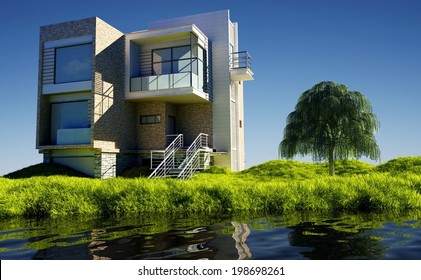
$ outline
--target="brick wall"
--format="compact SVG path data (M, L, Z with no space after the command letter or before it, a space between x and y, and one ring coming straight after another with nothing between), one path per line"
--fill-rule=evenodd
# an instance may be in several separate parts
M125 35L103 21L97 18L96 35L95 39L94 78L94 110L92 118L93 136L93 140L100 140L106 142L115 142L115 148L120 149L136 149L136 143L135 104L125 102L124 86L125 60Z
M197 136L201 133L205 133L209 135L209 144L212 148L212 136L213 132L212 113L212 103L202 103L200 104L193 104L179 105L176 107L177 125L177 129L179 132L184 134L184 139L185 145L190 145Z
M145 103L139 103L137 106L137 118L135 123L137 127L137 148L141 150L158 149L165 149L166 143L166 125L167 107L164 102L149 102ZM140 117L143 115L161 115L161 122L154 124L140 124Z

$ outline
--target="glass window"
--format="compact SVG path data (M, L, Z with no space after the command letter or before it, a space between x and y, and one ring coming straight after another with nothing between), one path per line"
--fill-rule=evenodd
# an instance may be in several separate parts
M80 101L76 102L53 103L51 106L51 140L52 144L56 144L57 140L57 131L60 129L68 129L85 128L89 128L90 126L88 114L88 101Z
M197 59L193 59L192 62L192 73L196 74L197 76L198 74L198 61Z
M205 59L204 58L204 52L203 48L199 46L198 49L198 58L201 60Z
M191 63L190 59L186 60L183 60L173 61L173 73L188 72L192 71L191 70Z
M149 124L160 123L161 121L161 116L159 115L145 115L140 117L140 124Z
M191 58L190 57L190 46L185 46L183 47L179 47L173 48L173 55L172 60L187 59Z
M192 39L196 41L196 43L189 46L182 46L163 49L152 50L152 75L157 75L156 83L153 87L149 84L148 90L157 89L163 89L183 87L193 86L204 91L205 91L206 77L206 53L204 49L197 44L197 36L193 36ZM145 118L145 123L147 122Z
M164 62L160 63L154 63L153 66L153 75L157 75L170 74L171 72L171 62Z
M171 61L171 49L161 49L157 50L154 50L153 53L153 62L160 62L167 61Z
M204 71L203 62L200 60L198 60L198 89L204 91L204 78L203 80L204 75Z
M68 47L56 48L55 55L55 83L62 83L92 80L92 44L85 44L83 45L72 46Z

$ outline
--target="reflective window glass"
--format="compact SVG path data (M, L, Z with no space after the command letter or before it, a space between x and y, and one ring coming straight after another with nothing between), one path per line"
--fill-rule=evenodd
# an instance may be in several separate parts
M85 45L72 46L68 47L56 48L55 59L55 83L64 83L71 82L84 81L92 79L92 44L83 44Z
M161 122L161 118L160 115L145 115L140 117L140 124L150 124L159 123Z
M153 60L154 64L156 62L171 61L171 49L161 49L157 50L154 50L153 53Z
M179 47L173 48L173 55L172 60L187 59L191 58L190 57L190 46L185 46L183 47Z
M171 62L164 62L160 63L154 63L153 66L153 75L157 75L170 74L171 72Z
M190 59L186 60L183 60L173 61L173 73L186 72L190 72L191 70L191 63Z

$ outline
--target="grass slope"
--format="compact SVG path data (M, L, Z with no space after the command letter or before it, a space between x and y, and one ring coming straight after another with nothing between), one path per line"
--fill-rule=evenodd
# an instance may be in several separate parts
M235 214L247 212L263 212L273 214L284 213L292 211L321 211L374 212L397 211L414 209L421 210L421 175L412 164L405 164L406 160L414 164L421 158L412 157L402 159L376 167L356 161L343 162L337 165L338 176L327 176L327 165L321 164L302 163L294 161L271 161L251 168L239 173L233 173L221 168L213 168L207 173L198 174L190 182L172 179L116 178L104 180L63 176L35 177L20 179L0 178L0 216L24 216L28 217L78 215L108 215L117 216L130 213L134 213L143 215L153 213L182 215L197 214Z
M5 175L4 178L17 179L28 178L36 176L50 176L57 175L77 177L87 177L87 176L71 168L58 164L49 164L42 163L34 165L16 171Z

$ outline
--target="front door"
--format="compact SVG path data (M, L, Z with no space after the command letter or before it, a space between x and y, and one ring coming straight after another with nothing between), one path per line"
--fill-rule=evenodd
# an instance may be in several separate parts
M173 116L168 116L167 127L167 135L171 135L176 134L176 118Z

